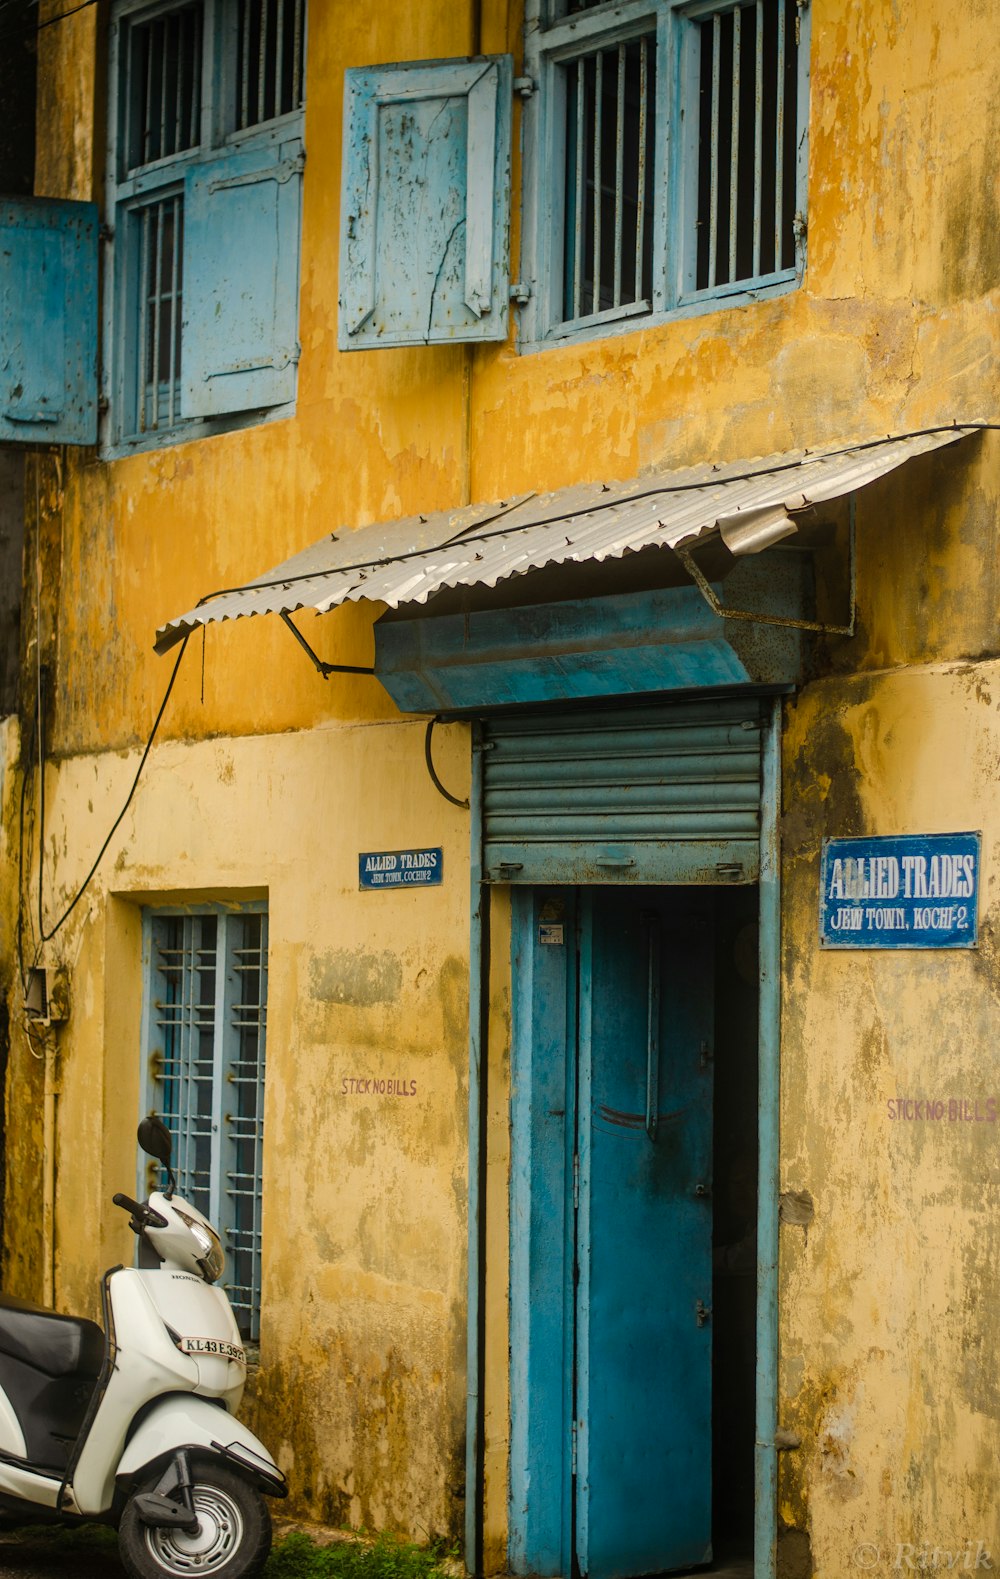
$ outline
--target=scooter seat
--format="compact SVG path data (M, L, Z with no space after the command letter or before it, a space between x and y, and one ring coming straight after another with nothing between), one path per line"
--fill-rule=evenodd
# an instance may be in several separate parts
M61 1314L0 1293L0 1352L53 1378L80 1376L96 1379L102 1365L104 1353L104 1333L93 1321Z

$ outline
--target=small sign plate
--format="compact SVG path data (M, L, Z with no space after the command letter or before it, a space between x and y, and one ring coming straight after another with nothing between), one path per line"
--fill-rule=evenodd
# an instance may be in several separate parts
M359 853L359 888L363 890L440 885L443 879L443 852L441 847L377 852Z
M564 946L564 925L560 922L543 921L538 924L538 941L540 945L547 945Z
M976 946L981 834L967 833L825 840L823 844L820 910L820 942L824 948L890 949L895 948L968 948Z

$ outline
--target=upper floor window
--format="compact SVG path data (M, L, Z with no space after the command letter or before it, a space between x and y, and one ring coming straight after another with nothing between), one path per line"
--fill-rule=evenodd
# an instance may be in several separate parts
M113 20L108 203L114 252L107 327L110 352L104 372L110 443L132 446L237 425L288 405L295 398L297 342L305 0L184 0L154 5L118 0Z
M745 297L795 282L804 235L807 48L802 0L653 0L624 0L620 3L556 4L529 20L526 66L535 88L525 107L526 205L524 276L533 288L526 315L527 338L537 341L586 333L726 297Z
M524 75L514 80L510 55L353 68L346 73L340 288L340 349L506 338L508 289L520 308L520 340L529 346L627 328L639 322L788 288L800 277L804 260L808 71L807 0L528 0ZM523 189L520 268L509 288L510 91L522 96Z

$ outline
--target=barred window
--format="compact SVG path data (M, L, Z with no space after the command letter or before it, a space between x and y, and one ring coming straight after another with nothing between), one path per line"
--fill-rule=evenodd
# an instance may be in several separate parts
M236 58L235 127L242 130L302 108L302 84L304 0L239 0Z
M570 320L652 300L652 283L654 114L656 61L655 34L645 35L579 56L565 67L566 244L563 287L565 318Z
M796 283L803 265L808 48L805 0L567 0L537 0L528 21L526 65L533 89L525 107L528 184L525 241L532 296L523 322L528 340L580 334L728 296L745 296Z
M172 12L136 23L129 31L124 102L125 123L122 140L127 171L197 147L201 134L201 78L204 11L202 4L186 4Z
M700 290L773 276L795 267L795 244L797 109L796 0L753 0L716 13L697 23L699 118L696 289Z
M260 1293L263 1109L265 1066L267 976L267 915L263 910L237 913L222 910L191 914L148 912L147 1053L142 1110L159 1112L172 1135L179 1193L202 1210L220 1232L227 1255L223 1281L242 1334L253 1342L259 1337Z
M305 0L177 0L171 4L116 0L113 15L110 209L114 212L114 285L107 334L113 349L107 393L112 443L143 444L170 437L196 420L267 409L294 395L298 292L288 290L286 276L298 278L299 184L304 76ZM188 211L195 196L200 206L196 225ZM249 340L254 354L240 354Z

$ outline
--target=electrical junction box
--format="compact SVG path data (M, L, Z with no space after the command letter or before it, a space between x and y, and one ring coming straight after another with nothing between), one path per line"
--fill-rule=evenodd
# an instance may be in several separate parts
M24 998L25 1017L34 1024L45 1025L57 1024L67 1020L69 1011L68 981L65 971L44 967L32 967L28 972Z

